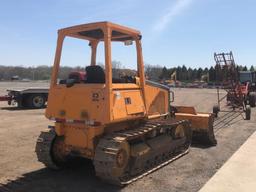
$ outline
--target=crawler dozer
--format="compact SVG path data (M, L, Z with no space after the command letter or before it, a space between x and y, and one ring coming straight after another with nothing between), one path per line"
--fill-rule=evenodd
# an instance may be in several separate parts
M193 107L170 107L170 103L173 97L168 87L145 79L141 42L142 37L139 31L133 29L108 22L98 22L59 29L54 66L53 68L46 112L46 117L55 123L46 131L41 132L36 145L36 151L38 160L50 168L59 169L67 165L71 157L80 157L92 160L95 170L96 176L107 182L119 185L128 184L152 172L187 153L193 138L199 138L205 143L216 144L213 132L213 115L197 113ZM58 75L63 43L65 37L77 38L88 42L91 49L91 62L81 74L58 82ZM135 42L137 59L137 74L133 76L121 76L118 80L112 77L112 62L111 46L113 42L120 42L128 45ZM97 45L101 43L104 45L104 67L96 65Z

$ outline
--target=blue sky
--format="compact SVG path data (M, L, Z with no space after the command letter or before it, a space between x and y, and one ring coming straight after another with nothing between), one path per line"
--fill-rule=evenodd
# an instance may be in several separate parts
M256 1L250 0L237 1L231 0L164 0L160 1L150 0L110 0L106 1L92 0L44 0L40 1L30 0L2 0L0 7L0 65L16 65L23 66L52 65L53 63L58 29L78 24L99 21L110 21L138 29L142 32L143 36L142 40L143 44L144 62L154 65L160 65L168 67L173 67L184 64L190 67L208 67L214 64L213 55L214 52L224 52L232 50L236 61L239 64L250 66L252 65L256 66ZM81 53L89 50L87 44L83 50L82 44L74 43L73 46L65 48L67 61L65 64L69 65L87 63ZM123 50L115 49L116 60L120 60L125 65L132 66L133 58ZM80 52L75 50L76 45L81 48Z

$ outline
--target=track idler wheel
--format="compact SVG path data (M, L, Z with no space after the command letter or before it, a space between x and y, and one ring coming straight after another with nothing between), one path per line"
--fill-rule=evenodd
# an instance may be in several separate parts
M184 121L184 123L179 125L175 128L173 129L172 134L172 138L175 139L180 139L184 138L186 139L185 144L184 148L185 147L189 147L191 143L192 139L192 131L190 127L190 124L189 123Z
M98 144L95 152L95 156L93 161L95 169L96 175L106 182L111 183L117 185L122 185L121 182L120 178L124 176L124 174L129 162L130 152L130 147L127 141L123 140L119 140L114 138L112 139L107 139L105 138L100 140L99 144Z
M37 140L36 147L35 151L37 155L38 161L42 162L46 167L57 170L65 166L66 166L67 158L67 153L65 150L65 145L63 137L61 137L57 136L54 130L51 130L47 131L42 131Z

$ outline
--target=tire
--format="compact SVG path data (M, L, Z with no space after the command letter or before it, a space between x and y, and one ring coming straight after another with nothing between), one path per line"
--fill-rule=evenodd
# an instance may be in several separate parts
M28 106L29 108L38 109L43 108L45 107L46 97L45 99L44 95L40 94L33 94L29 96L27 100Z
M248 105L247 104L245 111L245 117L246 115L245 120L250 120L251 116L251 107Z
M218 113L220 110L219 106L217 104L213 106L213 113L217 119L218 116Z
M254 92L250 92L249 95L249 104L251 107L255 107L256 105L256 93Z

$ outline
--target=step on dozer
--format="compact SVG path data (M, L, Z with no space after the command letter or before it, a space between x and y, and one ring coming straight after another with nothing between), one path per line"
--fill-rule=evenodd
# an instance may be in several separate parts
M48 167L55 169L60 169L69 163L69 159L77 156L93 160L96 175L107 182L119 185L128 184L156 170L187 153L192 140L192 132L205 137L213 144L215 143L212 127L212 114L198 114L194 111L191 113L178 107L176 112L171 112L170 102L171 98L169 87L151 81L145 80L141 43L141 35L139 31L108 22L99 22L75 26L59 30L55 59L52 75L46 112L46 117L54 122L54 126L50 126L49 130L41 133L37 141L36 152L39 160ZM77 76L73 75L66 79L58 80L58 76L63 42L66 37L71 37L87 41L91 49L91 63ZM135 44L137 63L136 76L121 76L117 79L113 79L111 46L114 41L128 45ZM105 61L104 68L96 64L96 53L98 44L103 44Z

